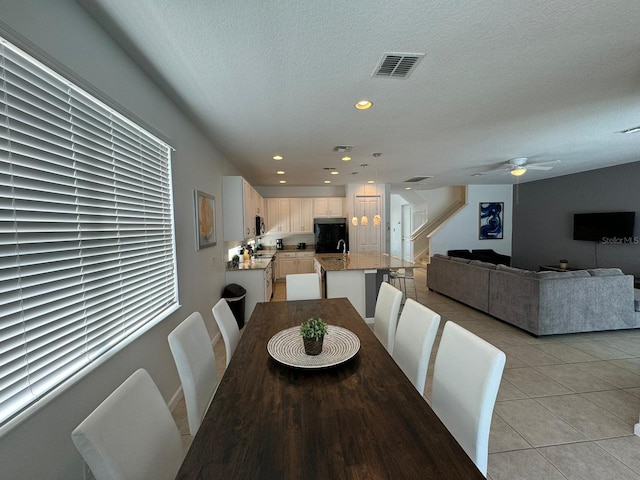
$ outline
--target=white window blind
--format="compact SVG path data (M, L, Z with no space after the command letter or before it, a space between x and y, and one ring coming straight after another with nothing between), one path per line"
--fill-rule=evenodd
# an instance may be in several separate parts
M142 326L160 320L177 302L170 160L170 147L69 82L0 37L0 423L5 421L119 344Z

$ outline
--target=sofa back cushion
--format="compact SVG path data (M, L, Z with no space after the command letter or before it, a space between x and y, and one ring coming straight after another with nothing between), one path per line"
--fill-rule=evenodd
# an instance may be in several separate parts
M580 278L587 278L591 276L588 271L582 270L576 270L574 271L557 272L553 271L542 271L536 273L537 277L541 279L557 279Z
M478 260L472 260L468 263L471 265L477 266L483 268L491 269L495 269L496 268L496 264L485 262Z
M586 270L590 275L596 277L603 277L614 276L625 275L619 268L595 268L597 269L592 269Z

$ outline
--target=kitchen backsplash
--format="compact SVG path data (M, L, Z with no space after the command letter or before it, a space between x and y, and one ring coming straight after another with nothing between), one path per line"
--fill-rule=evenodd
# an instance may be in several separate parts
M284 246L290 246L295 247L299 243L303 242L307 244L307 249L311 248L312 250L315 242L314 234L291 234L273 235L265 235L256 240L256 244L261 243L266 248L275 248L277 239L282 237Z

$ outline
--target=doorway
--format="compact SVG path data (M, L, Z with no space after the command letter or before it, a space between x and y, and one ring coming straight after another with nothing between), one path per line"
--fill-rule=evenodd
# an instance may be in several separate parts
M361 196L355 195L355 213L358 219L359 224L356 228L355 251L359 253L382 253L381 245L382 237L382 224L378 226L374 226L374 216L381 214L381 195L365 196ZM368 220L368 225L362 225L361 220L365 214Z

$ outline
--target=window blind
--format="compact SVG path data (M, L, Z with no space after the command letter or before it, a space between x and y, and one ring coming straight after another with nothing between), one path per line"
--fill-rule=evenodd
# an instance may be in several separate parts
M164 317L177 303L177 293L170 160L170 147L69 82L10 43L0 39L0 423L7 420L121 343L137 330Z

